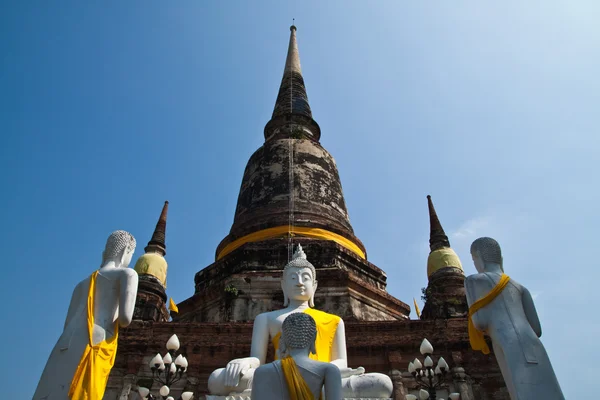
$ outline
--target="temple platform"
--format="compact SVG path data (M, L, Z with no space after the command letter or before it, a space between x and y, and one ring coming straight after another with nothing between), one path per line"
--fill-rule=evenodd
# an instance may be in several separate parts
M467 318L454 318L445 320L363 321L346 321L346 333L349 365L355 368L361 366L368 372L379 372L389 375L394 385L393 400L405 400L405 395L417 389L414 380L407 371L409 362L417 357L422 359L419 349L422 339L426 338L434 345L434 357L443 356L450 366L451 372L449 391L460 392L462 400L508 400L509 396L494 354L485 355L470 349ZM215 323L199 323L149 322L135 321L128 327L120 331L118 356L110 376L105 398L114 399L124 391L124 385L130 384L132 393L140 386L151 384L151 372L147 364L156 353L165 354L164 344L172 334L176 333L181 341L181 351L189 359L189 370L173 391L193 391L196 398L203 399L208 393L207 386L208 378L212 371L225 366L229 360L249 356L253 324L249 322ZM270 347L267 360L273 360L273 349Z

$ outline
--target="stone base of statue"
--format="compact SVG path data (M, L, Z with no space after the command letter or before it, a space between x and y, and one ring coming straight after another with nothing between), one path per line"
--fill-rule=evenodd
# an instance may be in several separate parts
M251 398L249 395L241 394L232 394L230 395L225 396L211 395L206 395L206 400L251 400Z
M251 400L251 395L243 394L232 394L225 396L210 395L206 395L206 400ZM344 398L340 400L393 400L390 398Z

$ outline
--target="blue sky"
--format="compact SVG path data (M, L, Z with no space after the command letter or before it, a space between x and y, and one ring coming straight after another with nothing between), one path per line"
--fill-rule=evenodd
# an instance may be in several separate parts
M2 300L8 307L1 317L4 361L0 369L6 382L2 398L30 399L49 353L61 331L73 286L99 266L105 238L116 228L131 231L138 240L137 258L149 240L164 200L170 200L167 240L169 268L168 292L178 303L193 294L193 275L213 261L215 248L231 227L243 170L249 157L263 142L262 130L271 115L283 69L291 19L296 18L302 67L313 115L322 128L322 143L336 159L354 232L365 243L370 260L388 273L388 292L409 304L425 285L428 231L426 194L431 194L441 220L468 274L475 273L467 248L477 236L494 236L503 247L506 272L533 292L544 332L542 337L567 398L588 398L598 374L600 320L594 306L600 301L596 230L600 223L598 173L600 81L600 4L594 1L414 2L303 1L219 2L178 0L169 2L3 1L0 5L0 169L3 259Z

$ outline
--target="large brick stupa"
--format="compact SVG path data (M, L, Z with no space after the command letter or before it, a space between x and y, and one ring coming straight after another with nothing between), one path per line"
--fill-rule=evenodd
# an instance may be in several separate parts
M357 237L350 223L335 159L320 145L321 129L313 118L301 69L296 36L296 27L292 26L284 72L272 117L264 129L265 143L250 157L244 173L233 224L229 233L216 248L215 262L196 273L194 281L195 294L177 305L179 311L169 323L165 306L166 264L166 205L142 261L135 266L141 277L134 322L120 333L117 360L110 377L104 399L138 399L137 386L151 386L149 360L158 352L164 353L164 344L174 332L182 339L182 350L188 358L190 367L185 376L171 391L176 394L185 389L195 393L195 398L202 398L207 392L207 379L212 371L227 364L232 359L249 356L254 317L260 313L284 307L279 279L284 265L288 262L293 244L301 244L311 262L317 269L318 287L315 298L315 308L341 316L345 320L349 365L390 375L394 384L393 399L399 400L415 390L414 380L407 371L409 362L419 355L419 344L425 336L435 345L435 356L444 356L451 368L449 385L440 389L438 397L446 398L450 391L460 392L463 400L509 399L508 394L494 355L482 355L471 350L468 340L463 270L459 259L451 248L430 198L428 202L431 225L430 252L427 264L429 281L425 294L426 302L421 319L409 319L410 306L386 292L387 278L384 270L369 262L366 248Z

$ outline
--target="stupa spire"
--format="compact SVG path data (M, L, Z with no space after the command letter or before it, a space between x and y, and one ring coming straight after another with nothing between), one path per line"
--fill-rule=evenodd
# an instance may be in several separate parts
M317 123L313 120L302 73L296 36L297 27L293 24L290 28L290 37L287 56L282 79L271 120L267 124L265 128L265 139L269 140L276 137L306 138L318 141L320 137L320 129Z
M168 264L164 257L166 254L166 246L165 242L167 215L169 201L165 202L151 239L145 249L145 254L139 257L134 267L139 277L138 289L133 319L147 321L165 322L169 320L169 314L166 307L167 296L165 290L167 282L167 276Z
M442 227L432 202L431 196L427 195L430 221L430 253L427 260L427 266L428 286L424 293L427 299L420 319L446 319L454 317L464 317L468 312L468 306L466 301L464 285L464 273L461 262L458 256L450 246L449 240Z
M290 36L290 40L288 48L288 52L285 66L284 71L284 75L288 72L294 72L300 74L302 73L297 42L296 37L296 32L297 28L293 24L290 28L291 33Z
M166 254L166 243L165 245L166 231L167 215L169 202L165 201L163 208L157 223L153 234L151 239L148 244L145 248L145 252L158 252L165 256Z
M430 195L427 196L428 203L430 223L430 237L429 242L431 251L444 247L450 247L449 239L445 233L443 228L440 222L431 199Z

